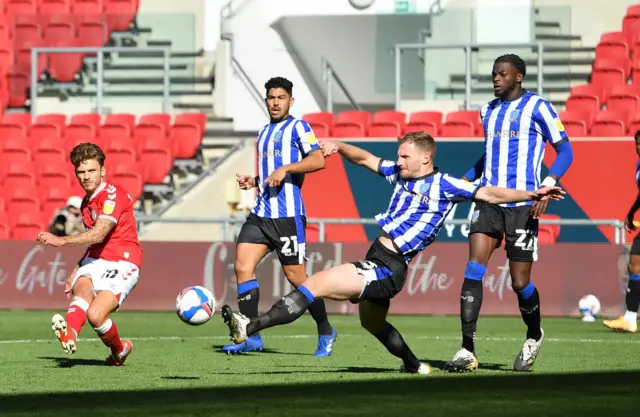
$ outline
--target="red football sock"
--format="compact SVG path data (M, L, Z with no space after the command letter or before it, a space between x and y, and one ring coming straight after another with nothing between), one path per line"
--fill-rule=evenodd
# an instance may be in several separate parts
M76 338L78 337L82 328L86 321L86 312L90 304L85 300L81 298L75 297L72 301L68 308L65 320L67 321L68 330L71 329L76 332Z
M105 345L111 349L112 354L116 355L122 351L123 345L118 333L115 323L113 323L111 319L108 319L103 325L99 327L94 329L98 335Z

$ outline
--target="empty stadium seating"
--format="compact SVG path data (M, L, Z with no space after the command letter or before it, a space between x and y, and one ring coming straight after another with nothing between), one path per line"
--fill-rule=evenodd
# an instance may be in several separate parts
M483 132L478 111L462 111L450 112L444 117L442 112L432 111L414 112L407 117L407 113L391 110L383 110L372 114L365 111L346 111L336 115L326 112L311 113L303 115L303 119L309 123L317 137L355 138L362 137L384 138L395 137L414 131L429 131L433 136L452 137L483 137Z
M633 135L640 126L640 4L629 6L621 23L621 31L603 33L595 49L596 55L589 84L573 87L566 104L566 112L561 113L560 117L570 135L595 136L605 137Z
M110 114L102 117L97 114L79 114L68 117L63 114L42 114L32 121L31 115L23 113L5 113L0 120L0 239L16 238L27 235L37 226L47 226L55 209L60 208L70 195L83 195L83 191L78 184L69 161L69 152L77 143L92 142L100 145L106 154L107 181L122 186L136 201L142 196L145 184L161 184L172 169L175 159L187 159L195 157L199 149L206 125L207 115L200 113L187 113L171 116L167 114L153 114L141 115L138 120L133 114ZM29 215L21 218L17 213Z
M112 32L128 30L139 8L140 0L0 0L0 112L9 107L23 107L27 98L27 89L30 83L31 47L53 47L104 46L108 41ZM72 82L82 66L83 54L52 54L39 54L37 65L39 77L45 75L53 80L60 82Z

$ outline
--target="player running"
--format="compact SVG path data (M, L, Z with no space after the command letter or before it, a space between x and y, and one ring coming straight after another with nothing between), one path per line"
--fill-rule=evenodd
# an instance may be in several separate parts
M143 252L139 244L131 196L123 189L105 182L105 154L96 144L82 142L71 151L70 158L75 168L76 177L86 194L80 207L86 231L75 236L59 237L47 232L39 232L37 240L47 246L55 247L89 245L88 249L73 270L66 283L65 292L71 301L65 317L56 313L52 319L52 328L66 354L72 354L77 350L78 336L87 319L102 341L111 351L104 364L111 366L121 366L134 348L130 340L121 340L114 322L110 319L110 315L118 309L136 285L143 260Z
M519 56L510 54L501 56L495 60L492 74L496 99L485 104L480 112L485 136L485 152L475 165L463 178L473 182L478 177L482 186L504 186L521 190L536 190L540 185L540 173L546 142L551 143L558 155L542 185L553 186L566 172L573 160L573 152L562 124L551 104L539 96L523 89L522 83L526 73L525 63ZM493 251L500 246L504 235L513 289L517 295L520 311L527 328L526 340L514 363L514 371L526 371L532 367L538 355L544 336L541 321L539 293L530 279L533 262L537 260L537 243L538 219L546 210L548 199L534 203L528 202L500 204L479 202L472 216L469 236L470 254L461 291L462 346L451 361L445 364L445 369L454 372L473 371L477 369L478 363L475 353L475 333L483 296L482 280Z
M323 141L322 146L326 155L338 152L351 163L362 166L386 178L395 188L387 211L375 217L383 231L370 248L364 260L340 265L313 275L295 290L278 301L266 314L253 318L232 311L228 305L223 306L221 316L230 329L232 340L239 344L260 330L294 321L320 297L341 301L348 300L359 305L359 313L362 326L379 340L391 354L403 360L400 372L431 374L431 367L417 359L399 333L387 320L390 301L404 286L410 260L434 241L448 214L458 201L477 200L498 203L534 200L561 199L564 192L556 187L544 187L536 191L524 191L495 187L481 187L439 172L434 165L436 146L434 139L425 132L414 132L399 138L398 162L383 160L360 148L338 142Z
M255 177L237 174L238 183L241 189L259 188L255 205L241 229L237 239L235 270L237 280L238 304L240 312L250 318L258 316L259 286L255 274L256 267L269 251L276 250L286 278L296 288L306 280L305 261L306 212L301 192L304 175L324 168L325 160L313 131L305 121L294 118L289 113L294 101L292 94L293 84L285 78L275 77L265 83L267 105L271 119L269 123L260 130L257 143L259 176ZM314 355L320 357L330 356L338 334L328 321L324 300L319 299L308 308L317 325L318 337L317 348ZM258 333L240 343L225 345L222 350L228 353L238 353L263 350L263 340Z
M628 265L629 278L626 296L626 311L623 317L612 320L604 320L604 325L614 330L619 331L637 333L637 315L640 304L640 233L638 233L634 239L630 253L630 257ZM636 181L639 191L635 201L628 212L625 223L627 230L632 231L636 230L634 219L635 214L640 207L640 160L636 165ZM635 135L635 145L638 156L640 156L640 130Z

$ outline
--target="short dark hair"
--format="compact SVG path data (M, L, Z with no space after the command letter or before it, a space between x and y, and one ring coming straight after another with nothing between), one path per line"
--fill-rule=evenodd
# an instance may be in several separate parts
M434 138L428 133L424 131L417 131L408 133L398 138L398 144L400 145L404 143L413 143L417 147L426 152L430 153L433 160L435 158L436 150L436 144Z
M524 76L526 75L526 65L523 59L517 55L513 54L507 54L499 56L494 62L494 65L498 63L508 63L512 65Z
M640 139L640 130L636 131L636 132L634 136L634 140L637 141Z
M103 167L106 157L102 149L98 145L91 143L81 143L73 148L70 154L70 159L76 169L83 161L94 159L98 161L100 167Z
M281 88L287 92L289 96L292 96L293 83L287 79L283 77L273 77L266 82L264 86L267 94L270 89L274 89Z

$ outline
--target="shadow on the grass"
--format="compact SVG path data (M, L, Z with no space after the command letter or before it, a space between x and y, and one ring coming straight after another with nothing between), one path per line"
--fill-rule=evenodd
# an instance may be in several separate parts
M73 415L126 416L188 415L281 416L285 414L310 416L333 414L371 416L403 416L407 415L432 416L536 416L635 415L640 402L637 390L640 372L623 372L558 374L518 374L458 376L443 378L416 375L402 378L352 382L337 382L208 388L195 387L190 389L59 393L0 396L0 409L3 415L37 413L41 415L69 415L72 406Z
M314 352L310 352L309 354L297 352L291 352L268 348L265 348L260 351L254 351L250 352L238 353L242 355L253 354L272 354L287 355L308 356L312 356ZM231 353L227 353L221 349L226 345L219 344L221 345L215 344L217 345L212 345L212 349L213 349L215 353L228 354L233 354Z
M55 362L58 367L63 368L71 368L75 366L104 366L105 360L87 359L64 357L38 357L38 359L49 360Z

